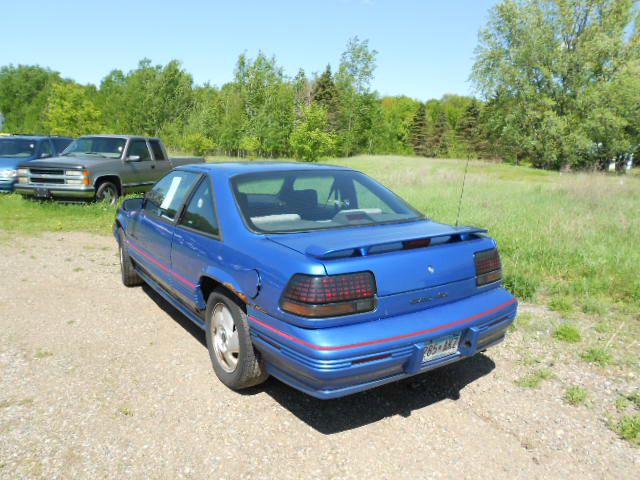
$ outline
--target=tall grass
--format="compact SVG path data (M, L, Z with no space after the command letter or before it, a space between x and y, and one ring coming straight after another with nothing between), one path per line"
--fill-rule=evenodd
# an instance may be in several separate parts
M503 258L506 285L519 297L525 300L540 300L565 299L564 303L584 310L595 303L605 309L614 304L640 312L640 178L590 174L562 174L521 167L472 161L469 166L459 223L486 227L498 241ZM432 219L449 223L455 222L465 165L463 161L392 157L374 157L369 156L332 161L362 170L391 188Z
M601 314L615 307L626 313L640 312L640 176L619 177L594 174L563 174L507 165L472 161L469 168L459 223L486 227L498 241L503 258L506 285L521 299L547 303L567 314L574 309ZM449 223L455 222L465 161L385 156L361 156L328 161L361 170L391 188L432 219ZM99 205L66 205L25 201L14 195L0 196L0 229L33 233L45 230L81 230L109 234L115 210ZM212 161L224 160L216 156Z

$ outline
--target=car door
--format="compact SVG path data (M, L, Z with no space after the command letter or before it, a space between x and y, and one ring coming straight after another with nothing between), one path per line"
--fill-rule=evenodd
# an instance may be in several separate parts
M173 239L171 258L174 269L179 270L187 282L182 282L176 286L179 295L185 304L195 307L195 300L196 288L201 276L209 267L218 265L219 259L224 256L219 227L218 219L211 182L208 176L204 176L194 190L185 207L177 223Z
M171 250L176 220L188 196L201 175L197 173L181 170L177 170L170 173L160 180L149 192L145 197L144 206L137 221L129 233L130 252L146 272L165 287L177 292L186 278L181 273L172 269L171 260Z
M152 174L155 168L147 143L145 139L131 139L129 143L125 157L124 168L123 174L124 178L123 182L127 191L143 191L157 181L158 177Z

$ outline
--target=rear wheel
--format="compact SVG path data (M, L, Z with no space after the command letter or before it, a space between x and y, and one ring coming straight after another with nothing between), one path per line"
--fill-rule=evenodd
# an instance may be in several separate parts
M111 206L117 205L119 198L119 191L117 187L113 182L105 181L98 185L95 195L96 202L103 202Z
M122 282L125 286L130 287L138 286L142 284L143 280L138 274L135 269L127 248L125 236L123 231L119 229L119 255L121 271L121 276Z
M211 293L207 301L206 318L206 337L207 345L214 370L220 381L230 388L236 390L247 388L264 382L268 376L264 369L258 353L254 350L249 331L247 316L237 300L232 298L226 290L218 288Z

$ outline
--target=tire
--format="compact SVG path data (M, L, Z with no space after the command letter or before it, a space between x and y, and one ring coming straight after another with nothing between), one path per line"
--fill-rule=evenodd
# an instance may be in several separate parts
M208 296L206 312L206 341L214 371L219 380L230 389L237 390L243 389L257 385L265 381L268 377L258 353L254 349L251 339L247 317L238 300L232 297L225 289L217 288Z
M104 182L100 183L96 190L95 197L96 202L103 202L111 206L117 206L119 199L119 191L117 185L109 181Z
M138 286L144 283L142 279L138 274L135 269L127 248L124 232L120 229L119 232L119 256L120 262L122 283L127 287L131 287Z

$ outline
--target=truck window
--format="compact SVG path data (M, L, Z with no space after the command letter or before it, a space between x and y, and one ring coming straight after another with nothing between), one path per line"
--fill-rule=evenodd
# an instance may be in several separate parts
M218 235L219 231L217 218L212 197L212 194L209 182L205 179L200 184L186 208L184 214L179 223L187 227L212 235Z
M164 218L173 221L178 211L195 183L198 179L199 175L191 172L183 171L173 171L161 179L146 195L145 210L155 216Z
M69 145L72 141L71 139L65 138L53 138L52 141L54 145L57 152L60 153L64 151Z
M150 143L153 154L155 160L166 160L163 149L162 148L159 141L157 140L150 140L149 143Z
M141 161L146 161L151 159L150 154L145 140L132 140L129 147L129 151L128 156L139 155Z
M40 158L44 158L51 157L52 155L52 150L51 145L48 139L44 139L41 143L40 153L39 154Z

